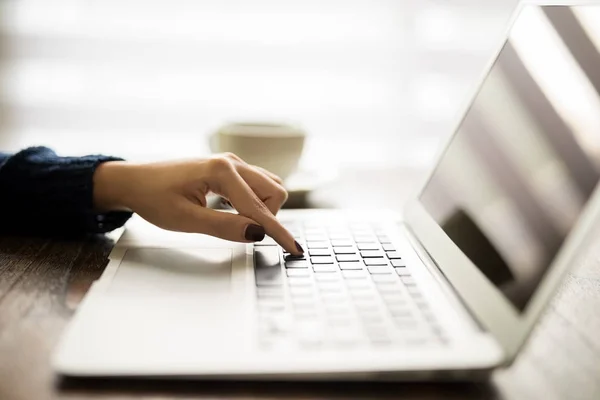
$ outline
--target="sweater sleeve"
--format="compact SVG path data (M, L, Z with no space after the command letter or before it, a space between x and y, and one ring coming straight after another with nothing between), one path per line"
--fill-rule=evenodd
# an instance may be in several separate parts
M36 147L26 149L13 155L0 154L0 231L14 233L60 236L74 236L90 233L104 233L122 226L131 216L130 212L117 211L102 213L95 210L93 204L93 175L98 165L107 161L121 160L120 158L98 155L79 157L60 157L53 150L43 147Z

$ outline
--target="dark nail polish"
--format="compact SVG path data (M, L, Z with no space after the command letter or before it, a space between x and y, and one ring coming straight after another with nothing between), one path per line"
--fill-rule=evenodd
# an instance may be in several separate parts
M300 244L296 241L295 242L296 247L299 252L304 253L304 250Z
M246 227L245 234L245 238L250 241L258 242L263 240L265 236L265 232L264 228L258 225L254 224L250 224Z

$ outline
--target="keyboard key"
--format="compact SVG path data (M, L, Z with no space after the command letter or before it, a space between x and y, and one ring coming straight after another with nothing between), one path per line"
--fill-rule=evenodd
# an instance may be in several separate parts
M351 240L351 236L347 233L330 233L329 236L330 239L335 240Z
M402 293L398 291L390 292L382 292L380 289L380 296L381 296L388 307L390 307L394 305L399 305L404 306L408 304L408 300Z
M266 303L258 302L257 307L259 312L262 313L268 314L275 313L280 313L285 311L285 306L283 302L277 303L272 302L270 303Z
M405 267L400 267L402 268L395 268L396 273L400 276L410 276L411 274L409 270Z
M342 280L338 274L317 274L313 276L317 282L334 282Z
M408 276L401 276L401 279L403 283L407 286L416 286L416 282L412 277Z
M317 273L333 273L338 271L338 270L337 266L331 265L314 265L313 268L314 272Z
M367 229L354 229L352 230L352 234L354 237L361 236L373 236L373 232L371 230Z
M366 290L351 290L349 293L353 300L358 301L365 301L372 302L375 297L376 299L376 295L373 292L371 288L366 288Z
M367 276L364 270L346 270L341 272L344 278L349 279L363 279Z
M382 246L383 250L387 252L390 251L395 251L395 247L391 244L387 243L383 243Z
M324 249L329 248L329 243L325 241L307 241L306 244L308 249Z
M380 243L384 244L388 244L391 243L391 242L388 236L384 235L379 235L378 238Z
M365 250L379 250L380 246L376 243L359 243L358 245L357 243L357 248L362 251Z
M325 312L329 316L340 316L351 317L352 309L352 305L348 297L342 294L336 294L336 296L330 294L322 298L320 305Z
M344 291L344 288L342 283L338 281L334 282L330 282L324 281L326 282L318 282L318 287L322 294L329 293L340 293Z
M259 328L262 335L279 335L284 334L288 332L290 328L290 322L289 318L283 317L279 317L275 318L270 316L267 318L261 318L259 321Z
M391 260L392 266L397 267L406 267L406 265L404 261L400 259L393 259Z
M374 301L376 297L371 291L370 296L366 297L367 296L361 297L352 297L355 302L354 306L355 306L357 310L362 316L364 311L365 316L369 312L377 312L380 306ZM380 315L379 318L371 318L374 319L381 319Z
M280 284L282 280L282 273L280 265L279 252L278 247L268 246L262 247L255 247L254 252L255 274L257 286L267 285Z
M398 283L398 278L392 274L386 274L374 274L372 277L373 282L377 285L397 284ZM369 267L369 272L371 268L383 268L387 270L389 270L388 268L382 267Z
M259 287L256 292L258 297L261 298L278 298L283 297L283 291L281 287Z
M384 266L388 265L388 261L386 259L382 258L367 258L363 260L366 266Z
M340 291L341 292L321 292L321 299L326 310L328 310L331 308L347 308L348 298L344 293Z
M391 282L377 282L376 287L380 295L386 303L391 302L395 302L396 300L400 300L404 303L408 301L404 296L401 291L400 282L398 280ZM393 275L378 275L378 277L393 277Z
M367 335L387 335L388 330L385 324L380 322L379 321L375 319L371 319L371 320L368 319L364 321L367 322L365 327L364 328Z
M377 346L389 346L393 344L393 342L389 336L387 335L372 335L368 337L372 345Z
M294 296L290 299L294 307L298 307L311 308L316 307L316 300L314 296L313 297L307 296Z
M327 256L331 255L331 251L328 249L309 249L309 251L308 252L311 257L314 256Z
M393 317L392 319L394 324L398 329L405 330L416 330L420 327L418 321L413 318L397 317Z
M356 330L344 328L343 326L331 331L328 335L329 339L336 344L346 346L354 345L360 343L360 335Z
M354 242L351 240L331 240L331 245L334 247L352 247L354 246Z
M394 259L400 259L402 258L400 254L399 253L394 251L395 252L388 252L386 253L388 258L391 260Z
M374 328L376 329L382 326L384 323L385 318L382 315L378 310L370 309L363 310L356 310L366 330L370 328Z
M377 242L377 238L375 236L367 235L355 235L354 239L356 243L375 243Z
M370 274L392 274L393 270L387 267L368 267L368 270Z
M381 251L361 251L360 253L361 257L366 258L383 258L385 253L384 253Z
M417 321L414 317L413 313L410 308L400 305L388 305L388 310L392 316L398 319L406 318L407 322L412 322L416 324Z
M307 259L305 255L304 254L300 255L292 255L288 253L284 253L284 260L286 261L305 260Z
M333 247L333 252L337 255L356 254L356 249L353 247Z
M417 298L422 296L422 294L420 290L416 285L406 284L405 283L406 290L411 296L413 298Z
M324 235L320 234L319 235L315 234L306 234L305 237L307 241L326 241L327 239L328 238Z
M316 264L333 264L334 262L333 258L330 256L321 256L319 257L311 257L311 262L313 265Z
M359 270L363 269L364 265L365 264L361 261L357 261L359 262L341 262L338 267L342 270Z
M254 262L256 270L270 269L274 269L279 268L280 264L279 252L277 248L271 248L269 245L264 247L259 247L254 249Z
M423 311L428 311L429 309L429 305L427 301L423 298L417 298L419 299L415 299L415 303L420 310Z
M309 297L314 295L316 291L315 290L312 286L294 286L289 288L289 290L292 296Z
M354 254L340 254L342 255L337 255L336 258L338 262L355 262L360 261L360 257L358 255Z
M352 291L357 290L371 290L371 286L368 281L369 280L363 280L359 279L357 280L348 280L345 282L348 289ZM361 271L361 276L366 276L363 271L362 273Z
M297 320L307 321L314 320L318 319L319 314L316 308L296 308L294 311L294 318Z
M288 277L307 276L311 275L309 269L288 269L286 272Z
M309 276L304 276L302 277L288 277L287 281L289 286L312 286L313 283Z
M286 261L285 264L285 268L308 268L310 264L308 261L304 260L292 260L290 261Z

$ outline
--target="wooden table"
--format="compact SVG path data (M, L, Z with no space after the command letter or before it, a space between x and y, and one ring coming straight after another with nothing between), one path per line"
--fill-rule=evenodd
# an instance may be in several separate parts
M495 373L489 383L423 383L419 384L331 383L173 382L120 381L93 380L79 381L60 381L49 368L49 357L52 349L91 282L101 275L113 243L108 237L98 236L78 241L0 236L0 400L30 399L35 400L58 399L225 399L229 398L242 399L258 398L331 399L345 398L358 399L392 398L415 399L600 399L600 232L595 247L593 243L585 253L581 262L570 275L518 359L511 368ZM326 205L396 207L414 190L418 175L412 171L347 171L336 184L313 195L313 202ZM360 192L353 189L361 182ZM415 179L401 179L410 176Z

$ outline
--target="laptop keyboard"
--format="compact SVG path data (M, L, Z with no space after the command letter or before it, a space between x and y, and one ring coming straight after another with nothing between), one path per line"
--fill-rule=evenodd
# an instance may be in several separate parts
M437 344L442 345L447 342L444 332L411 274L411 267L407 266L381 226L358 223L354 224L321 226L318 221L282 221L305 250L305 256L298 258L284 252L275 242L268 238L254 246L255 275L258 313L258 344L265 349L299 347L303 349L318 349L340 346L412 346Z

